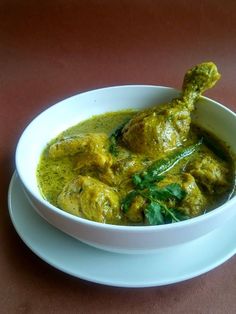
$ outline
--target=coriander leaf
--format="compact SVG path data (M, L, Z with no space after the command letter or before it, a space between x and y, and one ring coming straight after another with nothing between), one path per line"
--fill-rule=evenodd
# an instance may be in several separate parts
M153 184L151 180L150 181L148 175L145 175L145 178L140 174L137 173L132 176L132 181L135 186L140 189L143 189L148 188ZM164 177L160 175L155 178L155 182L158 182L165 178Z
M135 174L134 176L133 174L132 181L134 185L139 187L142 182L142 181L141 177L137 174Z
M198 142L192 145L185 147L182 148L176 152L175 152L171 154L165 158L154 161L146 170L138 174L142 181L143 182L139 183L138 187L142 188L148 186L148 183L152 183L158 181L160 176L171 168L181 160L186 157L189 156L197 151L203 140L202 141L202 137Z
M155 202L151 202L146 208L144 213L148 223L151 225L158 225L163 224L165 223L164 218L162 212L162 207L159 203Z
M165 188L169 193L172 196L179 200L182 200L186 195L186 191L179 185L181 184L175 183L171 184L170 184L165 187Z
M172 212L179 221L181 221L186 220L190 218L190 216L187 216L189 215L183 213L179 210L174 208L171 209Z
M126 196L123 200L121 205L121 209L122 209L124 213L127 213L131 204L135 197L139 194L138 191L134 191L136 190L132 191L126 195Z
M152 186L151 186L146 190L146 194L148 198L150 198L154 200L160 200L164 201L170 199L172 195L165 187L161 188L158 187L154 185Z
M188 219L189 218L188 216L183 214L177 209L173 208L169 208L165 207L165 223L170 223L177 222Z
M174 184L170 184L163 187L159 187L155 185L151 185L141 194L144 194L146 198L165 201L165 200L174 199L181 200L185 197L186 193L181 187L178 183L172 183Z

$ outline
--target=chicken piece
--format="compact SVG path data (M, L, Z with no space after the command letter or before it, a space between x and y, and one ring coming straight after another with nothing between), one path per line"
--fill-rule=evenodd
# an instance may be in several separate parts
M152 161L145 158L140 158L140 156L134 155L130 155L129 157L122 159L118 160L113 164L112 168L116 174L121 176L123 178L130 177L135 173L140 171L147 167Z
M94 167L103 168L110 167L112 163L112 158L108 151L108 138L107 134L103 133L88 133L86 134L81 134L76 136L64 138L55 143L50 146L49 151L49 157L55 159L60 158L66 156L70 156L77 155L77 163L76 167L78 171L82 168L89 168Z
M111 167L107 167L103 171L91 173L91 176L96 177L101 181L111 186L116 186L122 185L122 183L128 179L130 180L132 175L137 172L142 170L149 165L152 161L147 158L143 158L142 156L130 153L131 152L126 152L126 153L118 157L114 157L112 163Z
M189 70L185 75L182 88L182 92L179 97L174 99L169 103L156 106L138 113L125 125L122 131L122 139L125 145L131 150L137 153L142 153L151 156L155 156L159 154L167 152L181 145L187 138L189 132L191 120L190 114L194 108L194 104L205 90L212 87L218 80L220 76L214 63L210 62L203 63Z
M191 217L193 217L202 214L202 213L206 208L207 201L205 197L202 193L197 184L194 178L191 174L185 173L184 173L180 175L170 175L166 176L163 180L158 183L158 186L163 187L170 184L174 183L178 183L186 193L186 195L182 201L178 204L170 204L174 207L175 207L183 213Z
M114 161L112 166L111 169L114 176L114 181L116 185L120 185L121 184L128 179L132 179L131 178L133 174L142 170L146 167L152 162L146 159L140 158L140 156L134 155L130 155L129 157L121 159Z
M76 179L66 185L58 196L57 203L60 208L74 215L98 222L105 223L117 223L121 219L120 210L120 202L118 193L115 190L103 183L98 180L88 176L78 176Z
M176 208L181 213L190 217L194 217L200 215L206 209L207 201L205 197L202 193L197 184L193 176L187 173L185 173L178 175L167 175L164 179L157 183L157 187L163 188L171 184L175 183L179 184L186 193L185 197L180 201L175 200L174 198L160 202L164 203L168 208ZM143 222L144 218L144 211L147 205L147 200L141 195L136 195L133 199L131 203L127 212L125 212L125 215L128 220L134 223L139 223ZM145 189L144 194L145 196Z
M188 171L194 176L198 183L202 186L211 194L220 194L226 191L229 187L231 181L229 177L229 170L226 163L218 158L212 153L201 152L188 166Z

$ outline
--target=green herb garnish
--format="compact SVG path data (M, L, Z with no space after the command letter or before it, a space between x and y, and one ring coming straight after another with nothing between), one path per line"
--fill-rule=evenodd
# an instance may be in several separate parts
M129 209L129 208L133 201L136 196L139 195L138 191L134 190L132 191L126 195L126 196L122 203L121 208L122 209L124 213L127 213Z
M165 221L163 215L163 211L162 207L159 203L155 202L151 202L146 208L144 212L147 220L150 225L156 225L165 224Z
M197 142L197 143L184 148L172 154L166 158L155 161L146 170L139 173L135 173L132 177L132 181L134 185L134 190L127 195L122 204L123 213L127 213L135 197L138 195L142 196L146 204L143 209L144 215L148 224L157 224L170 223L188 219L189 217L183 214L177 209L169 205L172 204L177 204L182 201L186 194L186 193L178 183L173 183L162 187L158 187L158 182L164 179L163 174L181 160L186 157L194 153L202 143L202 139Z
M171 168L177 163L184 158L194 153L199 147L202 143L202 138L200 141L195 144L185 147L177 152L173 153L169 157L155 161L144 171L143 172L134 174L132 178L133 184L140 189L144 189L144 188L149 186L150 184L151 183L159 181L164 177L160 176L165 172Z
M139 195L142 196L146 203L146 205L143 210L146 220L149 225L156 225L169 223L181 221L190 218L186 215L184 215L177 209L169 207L165 204L167 203L172 200L172 201L179 202L183 200L186 195L186 193L177 182L163 187L159 187L155 185L150 185L144 189L140 189L134 190L127 194L125 198L122 203L122 209L124 213L128 212L133 201L135 197Z
M109 147L109 151L113 156L117 156L118 154L118 149L117 142L120 137L121 137L123 128L127 122L127 121L120 126L110 135L109 140L110 143Z
M184 220L189 219L189 216L182 214L181 212L174 208L169 208L164 204L162 204L157 201L153 202L151 202L147 207L144 212L148 224L153 225L157 225L171 223L178 222Z

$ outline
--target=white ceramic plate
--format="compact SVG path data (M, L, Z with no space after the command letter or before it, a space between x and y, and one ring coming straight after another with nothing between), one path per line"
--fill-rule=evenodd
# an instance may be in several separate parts
M12 221L15 228L21 238L30 249L43 260L54 267L64 272L79 278L93 282L112 286L129 287L143 287L160 286L180 282L200 275L215 268L233 256L236 252L236 233L235 222L231 220L220 228L199 239L183 245L161 249L154 254L139 255L135 255L111 253L88 246L63 233L49 224L38 215L31 207L25 196L20 184L18 177L14 173L9 189L9 210Z

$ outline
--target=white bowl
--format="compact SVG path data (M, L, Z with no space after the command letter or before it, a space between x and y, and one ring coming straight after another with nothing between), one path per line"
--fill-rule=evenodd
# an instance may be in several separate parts
M236 196L221 206L204 215L184 221L172 224L157 226L122 226L102 224L74 216L55 207L45 200L40 193L37 182L36 171L40 156L47 143L61 132L71 126L94 115L129 108L135 108L139 109L168 101L180 93L176 90L168 87L154 86L133 85L104 88L79 94L58 103L43 112L30 123L23 133L18 143L16 153L16 169L28 198L37 212L52 225L83 242L99 248L115 252L130 253L145 253L165 247L172 246L191 241L208 233L224 224L227 219L231 219L235 214ZM236 115L230 110L218 103L203 96L197 103L193 119L206 129L210 130L229 145L233 154L236 154L235 132L236 128Z

